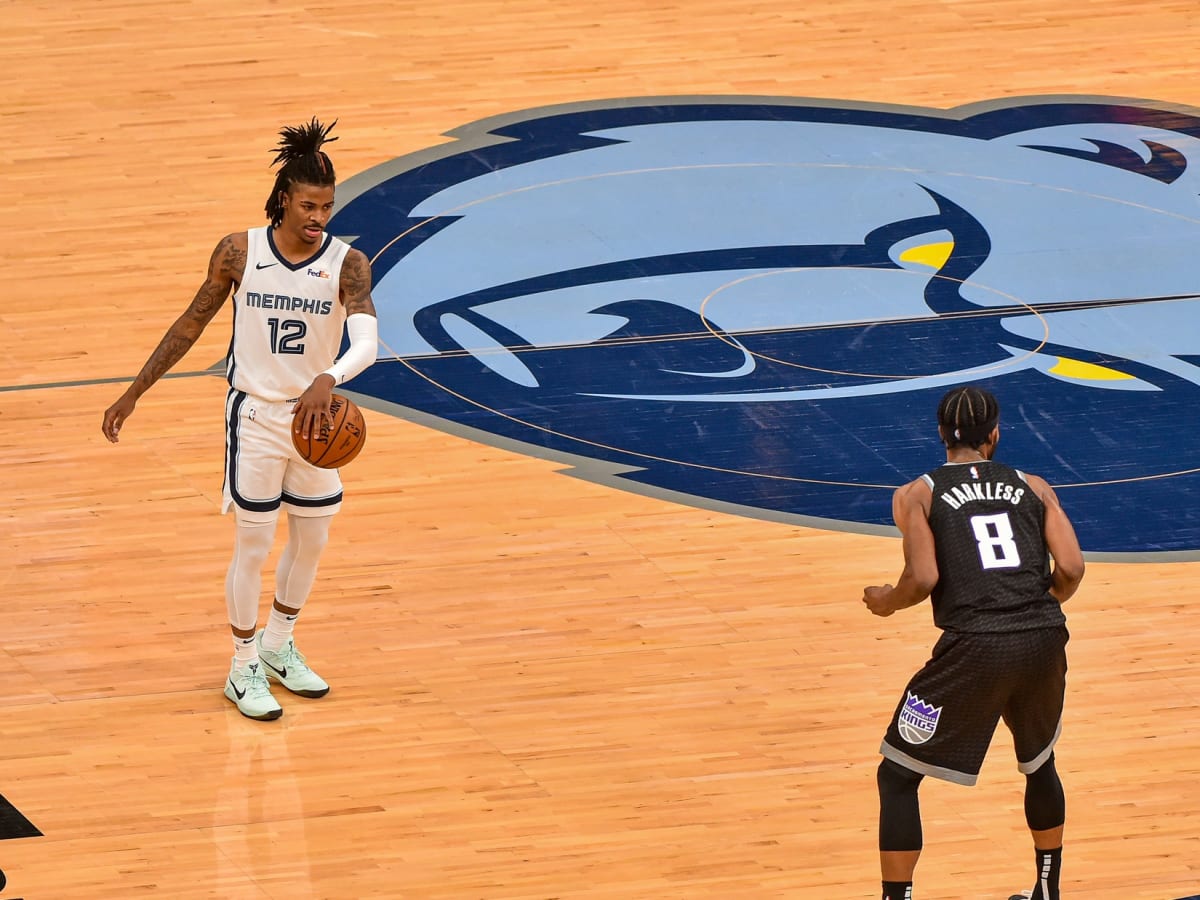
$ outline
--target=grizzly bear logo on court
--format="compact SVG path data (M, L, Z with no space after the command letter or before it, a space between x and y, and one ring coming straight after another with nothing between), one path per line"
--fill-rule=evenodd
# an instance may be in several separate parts
M1195 557L1200 549L1200 460L1194 459L1195 410L1200 404L1200 305L1194 256L1200 241L1200 118L1190 110L1095 97L995 102L949 111L774 98L717 97L611 101L516 113L459 129L451 143L379 166L342 184L330 231L353 241L373 262L382 360L351 384L365 402L443 429L564 461L575 475L688 503L799 524L891 534L891 489L942 461L932 424L938 398L952 384L977 383L996 393L1002 404L1000 459L1047 477L1074 518L1084 549L1095 555Z

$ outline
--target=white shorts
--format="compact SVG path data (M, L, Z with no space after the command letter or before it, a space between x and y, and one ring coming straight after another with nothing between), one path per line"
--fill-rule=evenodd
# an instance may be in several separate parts
M293 419L294 401L273 402L231 389L226 402L226 455L222 512L227 513L235 507L239 521L273 522L282 506L291 514L314 517L332 515L339 511L342 499L342 484L337 470L315 467L300 457L292 442L290 431Z

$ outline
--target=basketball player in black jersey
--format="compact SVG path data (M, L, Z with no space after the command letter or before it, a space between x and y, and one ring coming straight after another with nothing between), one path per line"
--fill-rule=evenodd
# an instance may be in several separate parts
M1065 799L1053 752L1060 728L1065 688L1067 630L1061 604L1074 594L1084 574L1084 560L1072 525L1046 481L993 460L999 437L999 406L993 394L969 385L946 393L938 408L938 431L946 447L946 464L896 490L892 515L903 536L904 567L896 584L865 587L863 602L874 615L887 616L931 597L934 623L943 632L924 667L909 680L883 740L877 778L880 800L879 839L883 900L911 900L913 874L923 846L917 787L926 775L965 785L974 785L998 721L1002 718L1012 733L1019 771L1026 775L1025 815L1038 859L1032 900L1058 900Z

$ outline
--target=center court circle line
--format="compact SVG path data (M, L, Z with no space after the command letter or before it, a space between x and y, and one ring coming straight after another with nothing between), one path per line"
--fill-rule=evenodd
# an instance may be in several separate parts
M418 221L385 243L371 260L372 265L389 249L407 236L440 219L459 215L467 209L510 196L573 183L643 174L696 170L753 168L803 168L858 169L870 172L926 173L1043 188L1047 190L1072 193L1148 210L1188 221L1200 220L1119 198L1022 180L955 172L939 172L909 167L816 163L743 162L652 167L589 174L523 186L472 200ZM835 481L756 472L700 464L622 448L556 430L512 416L455 391L415 368L387 344L379 340L392 357L416 375L445 393L486 412L530 429L585 445L642 459L700 470L787 482L835 486L893 490L901 485ZM1056 484L1055 488L1076 488L1140 482L1200 473L1200 467L1168 472L1099 481ZM711 334L724 342L704 314L703 305L717 293L741 281L778 274L786 269L752 275L720 287L702 300L701 319ZM1025 302L985 285L961 281L1009 298L1043 322L1043 338L1039 348L1047 344L1049 333L1047 321ZM1037 351L1031 351L1024 356L1002 361L994 367L1003 368L1031 357ZM862 373L832 373L852 376L912 379L919 376L903 375L866 376ZM798 365L762 356L781 365ZM931 272L927 277L944 277ZM918 277L925 273L910 272ZM898 271L911 271L900 267Z

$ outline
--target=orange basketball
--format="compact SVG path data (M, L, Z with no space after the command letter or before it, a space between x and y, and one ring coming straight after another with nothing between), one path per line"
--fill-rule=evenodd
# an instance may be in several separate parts
M305 439L299 429L299 419L293 420L292 433L293 444L302 457L315 466L322 468L340 468L354 459L362 449L366 435L366 423L358 406L345 396L333 393L331 405L332 422L322 422L322 427Z

